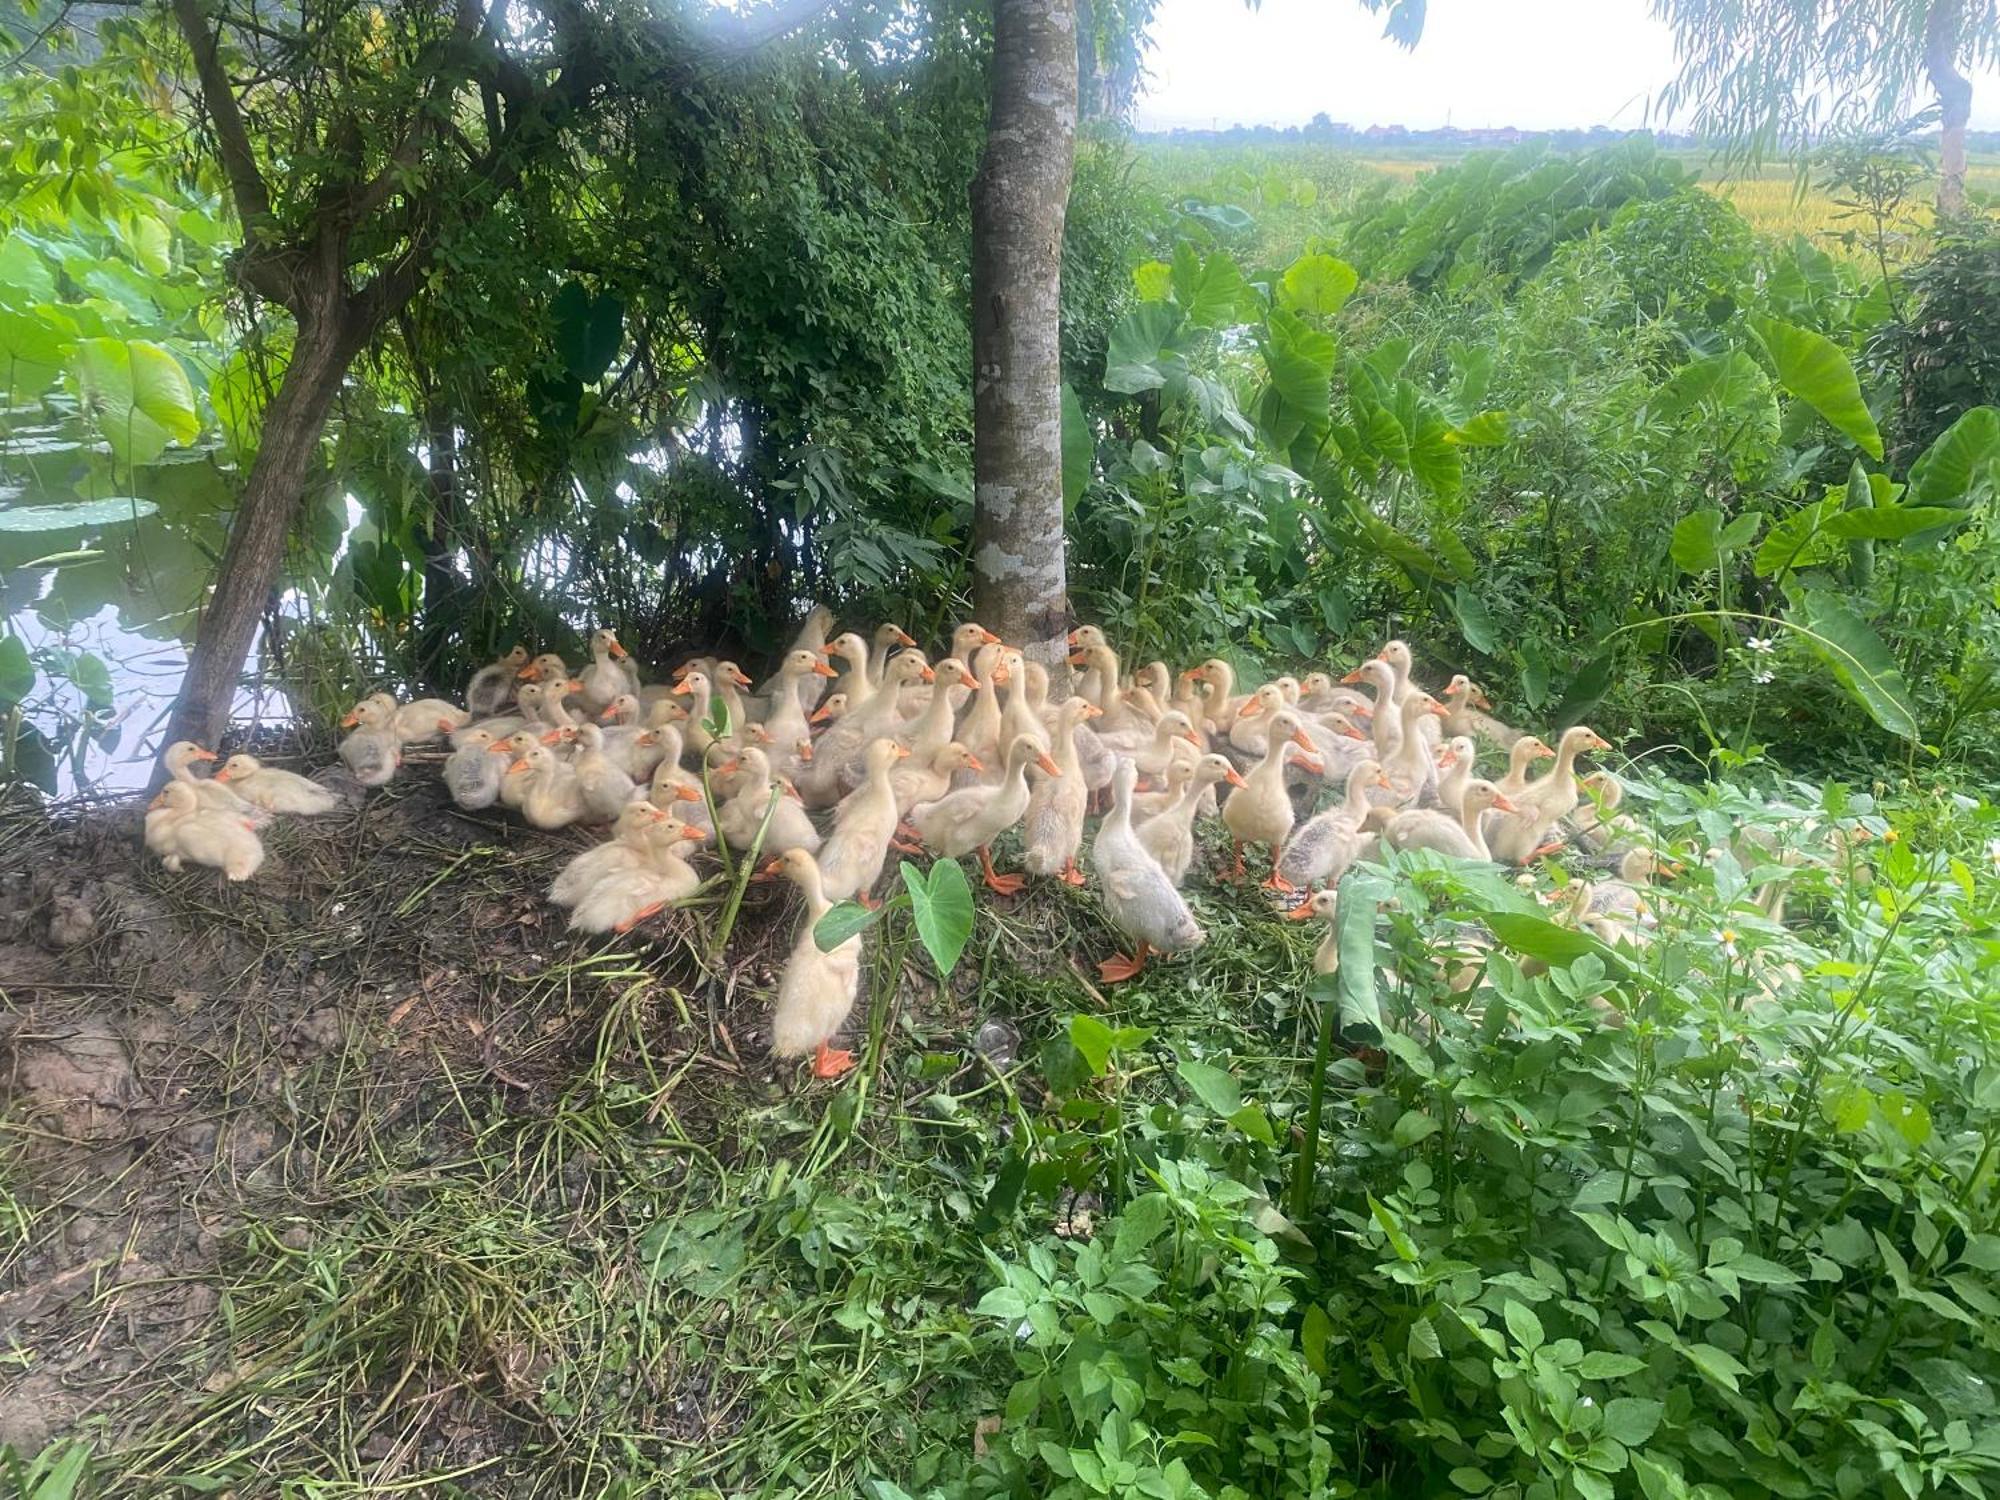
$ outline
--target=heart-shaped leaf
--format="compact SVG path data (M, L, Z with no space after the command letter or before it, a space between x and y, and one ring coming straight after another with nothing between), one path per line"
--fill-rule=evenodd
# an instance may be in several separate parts
M94 338L79 343L72 364L83 401L95 418L115 457L128 465L150 463L172 442L190 443L200 432L193 391L183 368L167 350L149 341Z
M956 860L940 859L932 864L928 877L914 864L905 860L899 867L919 937L941 976L949 976L971 936L974 922L974 901L963 869Z
M1769 353L1780 384L1811 407L1872 457L1881 460L1884 451L1880 432L1867 407L1851 363L1841 349L1822 334L1767 317L1752 316L1750 325Z

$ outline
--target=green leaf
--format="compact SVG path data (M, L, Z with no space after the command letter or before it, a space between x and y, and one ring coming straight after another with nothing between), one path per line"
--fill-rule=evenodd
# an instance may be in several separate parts
M1111 1053L1116 1043L1115 1033L1102 1022L1085 1014L1075 1014L1070 1017L1067 1030L1071 1041L1095 1075L1102 1076L1107 1070Z
M1918 506L1949 506L1959 504L1981 484L2000 483L2000 410L1992 406L1977 406L1965 412L1917 459L1910 469L1908 503Z
M1764 519L1762 512L1748 512L1726 521L1718 508L1703 508L1682 518L1676 525L1672 534L1671 555L1684 572L1699 575L1713 570L1728 556L1748 545L1754 538Z
M1699 408L1709 415L1708 427L1729 440L1734 469L1740 478L1759 465L1780 440L1781 423L1776 394L1766 373L1749 354L1740 349L1684 364L1655 394L1651 405L1659 415L1670 420Z
M1226 327L1238 321L1238 311L1247 290L1247 282L1235 261L1225 251L1212 253L1194 269L1192 247L1184 240L1178 249L1173 269L1175 295L1192 326L1203 328ZM1187 261L1183 262L1181 251L1187 251Z
M1836 679L1882 728L1905 739L1916 741L1920 735L1910 692L1893 657L1874 630L1831 594L1821 589L1804 590L1793 621L1804 626L1811 649L1829 667Z
M0 533L37 533L98 528L130 522L157 514L158 508L153 501L127 496L111 496L73 504L17 507L0 511Z
M1375 927L1379 904L1389 896L1390 888L1382 879L1350 870L1340 881L1336 925L1339 966L1334 978L1337 987L1342 1034L1354 1039L1373 1043L1381 1038L1385 1029L1378 1002L1375 957Z
M1244 1105L1227 1116L1228 1123L1237 1130L1267 1146L1276 1145L1276 1136L1268 1116L1258 1105L1251 1103Z
M551 305L551 314L555 323L555 350L569 377L581 385L591 385L603 375L616 356L622 339L624 306L621 300L608 292L594 295L579 281L573 279L562 284Z
M813 931L815 945L822 952L829 952L880 921L895 902L886 902L872 910L853 902L841 902L830 908L815 925Z
M899 865L918 935L942 978L950 974L969 940L974 926L974 902L964 870L956 860L942 859L933 862L927 878L914 864L906 860Z
M1329 1368L1326 1356L1327 1346L1333 1334L1332 1321L1318 1302L1308 1304L1300 1329L1300 1347L1308 1365L1315 1373L1324 1376Z
M254 457L261 433L262 416L266 403L266 386L243 351L238 351L227 359L210 383L208 395L224 437L240 460L247 462ZM269 377L274 381L282 376L282 365Z
M1289 404L1311 420L1324 421L1328 411L1336 346L1332 335L1313 328L1290 313L1275 309L1268 318L1263 342L1264 354L1272 385Z
M147 341L94 338L79 343L72 364L82 398L117 458L128 465L150 463L172 442L190 443L200 432L193 391L183 368L165 348Z
M1768 317L1753 315L1749 323L1771 357L1779 384L1810 406L1872 457L1880 461L1884 450L1878 427L1869 412L1850 361L1838 346L1821 334Z
M1825 532L1826 522L1843 513L1843 495L1830 493L1821 499L1807 504L1785 516L1774 525L1755 554L1754 567L1759 576L1768 577L1781 572L1794 571L1824 563L1839 553L1838 540Z
M77 344L74 334L52 322L39 311L0 310L0 381L9 400L39 396L53 384L73 355ZM5 278L0 276L0 289L6 285Z
M1072 509L1087 489L1094 470L1095 442L1090 423L1072 385L1065 381L1061 387L1061 460L1063 497L1066 510Z
M1463 583L1457 585L1450 599L1453 614L1467 644L1483 654L1492 655L1497 645L1497 632L1491 615L1481 598Z
M972 1309L975 1315L1017 1320L1024 1316L1028 1309L1025 1293L1014 1287L1003 1286L990 1289Z
M1591 1351L1583 1357L1577 1372L1584 1379L1608 1380L1619 1379L1635 1374L1646 1368L1645 1362L1635 1356L1607 1351Z
M1726 1269L1738 1279L1742 1281L1771 1285L1792 1285L1801 1283L1803 1278L1778 1263L1753 1254L1743 1254L1726 1262Z
M1147 302L1129 311L1112 329L1108 343L1104 388L1118 394L1135 394L1165 386L1168 377L1164 365L1168 342L1180 324L1181 312L1166 302Z
M1526 1303L1518 1300L1509 1300L1503 1308L1503 1318L1517 1345L1530 1352L1540 1348L1546 1340L1544 1328L1539 1318Z
M1630 1397L1618 1397L1609 1401L1604 1408L1604 1431L1607 1436L1628 1447L1640 1446L1649 1440L1658 1427L1663 1411L1663 1403L1653 1399Z
M1446 440L1460 446L1485 447L1505 444L1510 434L1511 420L1507 412L1500 410L1488 410L1480 412L1466 422L1452 428L1446 435Z
M1822 529L1830 538L1900 540L1919 533L1958 525L1970 518L1970 512L1946 506L1891 505L1864 509L1843 510L1825 517Z
M109 669L102 659L89 652L77 654L69 669L69 680L85 698L87 707L92 711L105 712L114 706L113 686Z
M1286 308L1306 315L1324 317L1337 313L1356 289L1359 277L1351 265L1331 255L1317 253L1301 256L1283 273L1278 290L1279 299Z
M1482 914L1482 919L1497 941L1509 948L1557 967L1565 966L1586 955L1596 955L1622 973L1624 963L1615 952L1589 933L1562 926L1531 914L1493 911Z
M1397 1120L1392 1129L1392 1143L1399 1148L1408 1150L1439 1131L1441 1127L1434 1117L1422 1111L1412 1109L1404 1112Z
M0 708L10 708L24 700L35 684L36 673L25 644L14 635L0 636Z
M1376 1222L1383 1230L1396 1256L1406 1263L1415 1261L1418 1257L1415 1247L1408 1237L1394 1213L1371 1193L1366 1196L1371 1213Z
M1493 1486L1493 1482L1484 1470L1474 1467L1462 1466L1449 1470L1448 1479L1457 1488L1471 1495L1486 1494Z
M1135 287L1141 302L1164 302L1172 293L1172 268L1166 261L1150 260L1136 267L1133 274Z
M1177 1065L1178 1074L1194 1094L1216 1115L1226 1117L1234 1114L1242 1105L1242 1094L1236 1080L1224 1069L1192 1060L1182 1060Z
M1749 1370L1731 1354L1710 1343L1680 1344L1679 1351L1704 1374L1732 1392L1739 1391L1738 1377L1749 1374Z
M0 237L0 302L23 307L38 302L54 302L57 296L54 274L44 257L19 234L10 233Z
M1633 1454L1632 1459L1633 1471L1638 1479L1644 1500L1686 1500L1690 1493L1685 1482L1680 1476L1657 1461L1642 1454Z

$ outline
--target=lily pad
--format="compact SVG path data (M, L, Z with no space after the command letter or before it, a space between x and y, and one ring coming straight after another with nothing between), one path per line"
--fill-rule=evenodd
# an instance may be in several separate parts
M158 508L152 501L135 497L105 497L75 504L24 506L0 511L0 533L33 533L92 528L129 522L156 514Z

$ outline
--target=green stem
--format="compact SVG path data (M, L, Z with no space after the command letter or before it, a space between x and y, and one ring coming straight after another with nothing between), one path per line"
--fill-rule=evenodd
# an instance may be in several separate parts
M1304 1139L1295 1160L1291 1193L1290 1211L1293 1219L1302 1219L1310 1210L1314 1171L1316 1166L1326 1083L1333 1035L1338 1023L1338 993L1321 1004L1319 1033L1316 1044Z

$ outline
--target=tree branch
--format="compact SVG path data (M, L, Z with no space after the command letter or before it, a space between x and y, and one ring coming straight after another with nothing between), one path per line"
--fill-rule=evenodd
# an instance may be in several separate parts
M254 249L271 214L270 194L257 164L238 101L222 62L216 36L210 32L200 0L173 0L174 14L191 50L205 110L217 133L221 159L242 225L247 249Z

